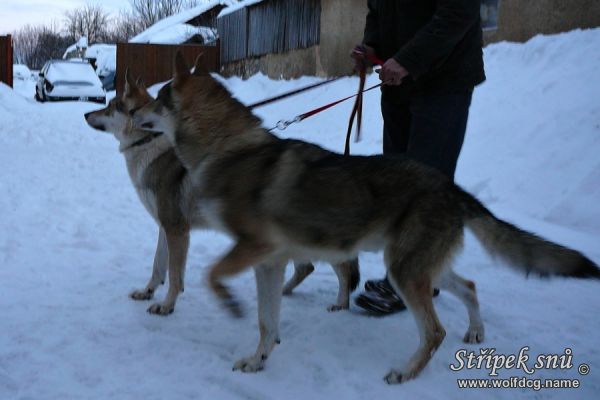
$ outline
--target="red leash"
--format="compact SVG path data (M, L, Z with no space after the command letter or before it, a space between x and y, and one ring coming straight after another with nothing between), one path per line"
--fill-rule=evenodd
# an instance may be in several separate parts
M355 118L357 123L356 137L355 142L360 141L360 136L362 124L362 116L363 94L365 92L364 88L366 80L367 60L374 64L381 65L385 63L372 54L367 54L363 47L359 46L354 49L353 52L359 61L359 73L360 81L355 103L349 119L344 151L344 155L350 155L350 141L351 133ZM376 86L382 86L380 84Z
M298 123L306 119L330 108L336 105L356 97L356 101L350 116L346 138L344 155L349 155L350 147L350 138L355 118L357 122L357 128L356 141L359 141L362 122L362 113L363 93L370 91L383 85L383 83L376 84L366 89L364 88L366 81L366 61L382 66L384 62L373 55L368 55L355 49L354 52L363 58L359 72L360 79L357 93L301 114L290 120L280 120L270 131L275 129L284 130L289 126L295 123ZM273 102L340 79L341 77L331 79L277 96L249 105L249 108L259 107Z
M290 120L280 120L275 126L269 130L279 129L280 130L285 130L289 126L295 123L298 123L306 119L330 108L336 105L358 96L363 93L370 91L382 85L382 83L378 84L363 90L358 93L341 99L317 108L301 114Z

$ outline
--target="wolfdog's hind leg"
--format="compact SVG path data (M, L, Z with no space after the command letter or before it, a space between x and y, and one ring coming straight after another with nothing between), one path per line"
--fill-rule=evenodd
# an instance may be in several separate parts
M145 288L140 290L136 290L130 293L130 297L135 300L150 300L153 296L156 289L159 285L164 284L165 279L168 266L168 250L166 238L166 235L163 228L159 226L159 235L153 264L153 268L151 277Z
M254 355L238 360L234 365L233 370L240 370L244 372L255 372L263 369L266 360L276 344L280 343L279 330L279 323L282 289L285 267L285 263L269 265L261 265L255 268L255 275L257 287L258 309L258 321L260 333L260 341Z
M469 327L463 339L464 343L481 343L484 339L484 326L480 315L479 304L477 297L476 290L474 282L463 278L451 270L449 268L443 275L440 281L440 286L456 296L463 302L467 309L469 317Z
M301 264L294 262L294 273L292 277L285 283L283 290L283 295L290 295L296 287L302 283L306 277L314 271L314 267L312 263L305 263Z
M413 378L421 372L442 342L445 336L445 331L438 318L434 308L431 294L432 290L431 282L428 277L423 276L416 279L410 279L403 282L397 282L390 276L390 281L402 298L414 317L419 331L420 341L420 345L416 352L412 355L405 368L399 371L395 370L390 371L384 379L388 383L400 383Z
M183 281L189 243L189 229L178 229L171 231L166 231L166 238L168 249L168 260L169 288L165 300L161 303L154 304L148 308L148 312L152 314L165 315L171 314L174 310L178 295L183 289Z
M450 214L430 222L420 217L430 209L424 208L410 217L398 229L399 234L385 250L385 258L389 280L415 318L419 332L420 346L401 370L391 370L385 378L386 383L400 383L415 377L423 370L445 337L445 331L436 314L432 299L432 283L437 281L451 262L454 254L461 247L463 228L459 221ZM431 206L437 206L434 201ZM428 205L423 200L422 204Z

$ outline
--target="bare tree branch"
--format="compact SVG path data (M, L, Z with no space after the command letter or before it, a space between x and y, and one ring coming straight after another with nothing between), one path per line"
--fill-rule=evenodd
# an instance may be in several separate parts
M65 13L66 31L72 41L77 41L80 37L85 36L90 44L101 42L106 38L109 24L109 13L99 5L94 5L88 4L84 6Z

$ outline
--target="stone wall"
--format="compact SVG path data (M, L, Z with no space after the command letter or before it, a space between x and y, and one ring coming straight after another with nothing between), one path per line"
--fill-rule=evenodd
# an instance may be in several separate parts
M318 64L317 76L332 76L347 75L353 73L353 64L350 58L350 52L354 46L362 41L367 11L367 0L322 0L321 27L321 38L320 47L317 52L318 58Z
M498 15L498 29L490 31L486 31L484 36L487 44L503 40L508 41L523 42L538 34L550 34L568 31L578 28L590 28L600 26L600 0L500 0L500 7Z

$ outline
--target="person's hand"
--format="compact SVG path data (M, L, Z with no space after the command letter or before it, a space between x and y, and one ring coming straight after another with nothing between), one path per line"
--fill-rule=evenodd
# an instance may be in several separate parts
M385 85L389 85L396 86L401 84L403 78L407 76L409 72L393 58L389 58L384 64L379 72L379 76L381 80Z
M355 62L355 71L359 71L367 61L367 56L375 55L375 50L371 47L366 45L360 44L362 45L358 45L352 50L351 55Z

